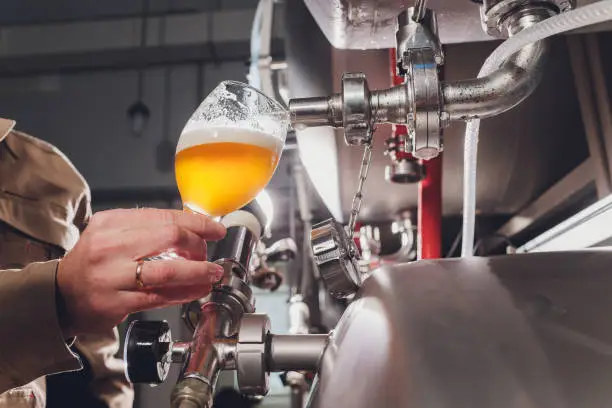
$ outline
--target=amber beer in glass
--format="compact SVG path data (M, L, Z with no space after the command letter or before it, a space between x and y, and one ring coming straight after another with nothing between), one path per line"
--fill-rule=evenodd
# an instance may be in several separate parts
M253 88L240 82L224 81L205 99L189 120L182 132L177 145L175 167L177 183L185 209L212 216L223 216L242 207L254 199L271 180L280 158L289 124L289 115L282 105Z

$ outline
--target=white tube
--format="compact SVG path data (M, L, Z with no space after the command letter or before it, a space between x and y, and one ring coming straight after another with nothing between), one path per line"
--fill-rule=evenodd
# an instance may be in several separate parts
M503 43L487 58L480 71L478 77L483 77L488 75L500 66L506 59L526 45L533 43L554 35L607 21L612 20L612 0L603 0L550 18L518 33ZM464 185L463 208L462 257L469 257L473 255L476 201L476 182L477 156L478 138L480 123L479 119L467 121L464 145Z
M274 96L274 89L270 64L271 60L270 54L273 25L273 14L274 4L273 0L260 0L254 18L251 35L251 62L248 76L249 84L254 87L260 90L269 96Z

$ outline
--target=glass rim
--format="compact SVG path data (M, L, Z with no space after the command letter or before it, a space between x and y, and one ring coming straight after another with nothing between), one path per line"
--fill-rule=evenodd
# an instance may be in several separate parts
M246 83L238 81L232 80L225 80L220 82L218 86L222 84L234 84L254 91L258 94L264 97L272 102L278 110L282 111L286 115L288 120L290 119L290 115L288 109L275 99L265 94L260 90Z

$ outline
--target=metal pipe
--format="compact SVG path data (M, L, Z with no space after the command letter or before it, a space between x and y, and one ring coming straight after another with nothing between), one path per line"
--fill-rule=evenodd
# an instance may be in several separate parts
M421 22L424 18L427 10L426 6L427 2L427 0L416 0L414 7L414 12L412 17L415 22Z
M293 408L303 408L304 404L304 390L301 386L297 385L290 387L291 394L290 397L290 407Z
M289 110L291 114L291 120L294 125L311 126L329 126L340 127L343 125L342 120L342 99L340 95L336 94L329 97L315 97L292 99L289 102Z
M191 345L189 358L182 374L182 378L173 391L171 399L171 406L177 408L192 405L199 408L208 408L219 373L223 369L229 369L234 367L235 349L236 340L232 337L228 337L228 333L232 334L237 330L238 322L229 308L224 305L212 301L204 304L201 308L199 321L194 333Z
M199 378L193 377L188 377L181 380L174 388L171 395L171 407L176 408L210 408L213 394L213 386Z
M518 105L532 93L541 80L549 49L549 40L543 40L526 46L507 60L500 68L486 77L442 83L443 108L451 120L465 120L475 118L485 118L498 115ZM508 30L511 35L550 17L551 13L548 8L530 6L512 15L507 24Z
M240 225L236 225L227 228L226 236L221 240L216 243L213 256L212 257L216 262L231 261L239 265L249 265L253 250L258 239L248 227ZM238 276L242 278L245 276ZM246 271L241 272L246 273Z
M296 224L297 214L296 216L297 208L297 193L296 182L290 184L289 207L289 218L288 222L289 226L289 235L296 243L299 242L297 238L297 229ZM305 256L298 251L295 262L293 262L293 267L289 276L290 297L298 294L300 290L301 270L300 256ZM292 157L293 164L299 160L297 151ZM295 178L293 166L290 168L291 178Z
M317 371L319 361L324 351L328 341L328 334L294 335L274 335L270 334L267 346L268 350L265 354L269 357L266 365L269 371Z
M313 280L312 262L310 254L310 235L312 227L312 212L308 192L306 171L301 162L296 157L296 162L293 167L293 172L298 202L298 206L302 223L302 230L303 234L302 245L302 264L296 293L302 294L306 297L312 296L312 284Z
M418 223L418 232L419 236L417 249L418 259L437 259L441 257L441 232L442 210L442 153L435 158L430 160L424 161L425 177L419 184Z

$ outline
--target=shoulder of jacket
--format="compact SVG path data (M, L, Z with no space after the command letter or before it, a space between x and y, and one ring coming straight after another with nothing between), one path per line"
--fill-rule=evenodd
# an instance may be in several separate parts
M37 149L50 154L54 154L62 156L65 160L69 161L58 148L51 144L42 140L32 136L24 132L13 129L10 132L8 136L12 138L12 143L25 143L31 148Z
M82 174L78 170L67 156L60 150L52 144L30 135L24 132L13 129L6 138L10 148L17 151L18 156L24 155L29 156L38 154L42 154L49 157L55 164L65 168L66 171L74 177L74 181L78 181L85 193L85 197L90 197L90 191L89 186Z

